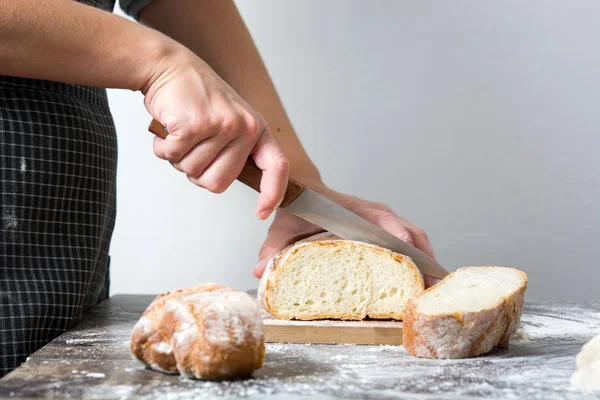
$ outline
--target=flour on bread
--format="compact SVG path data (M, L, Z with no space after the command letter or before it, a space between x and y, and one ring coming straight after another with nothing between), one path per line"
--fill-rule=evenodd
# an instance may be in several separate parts
M178 373L189 378L218 379L247 375L261 366L265 349L261 315L255 301L245 293L220 285L206 284L161 295L152 302L132 332L131 349L134 356L152 368L167 373Z
M500 267L465 267L451 274L439 283L409 301L406 309L403 327L403 338L404 346L411 355L427 358L466 358L485 353L495 347L503 347L508 345L510 336L514 334L519 326L522 313L524 296L527 284L527 276L522 272L512 268Z

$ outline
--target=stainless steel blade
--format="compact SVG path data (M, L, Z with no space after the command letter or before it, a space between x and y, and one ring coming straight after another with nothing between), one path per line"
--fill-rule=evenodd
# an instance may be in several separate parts
M448 275L447 271L433 259L424 253L374 224L357 215L325 197L309 189L305 188L299 196L290 204L283 209L320 227L344 239L364 242L376 245L410 257L424 275L428 275L440 279Z

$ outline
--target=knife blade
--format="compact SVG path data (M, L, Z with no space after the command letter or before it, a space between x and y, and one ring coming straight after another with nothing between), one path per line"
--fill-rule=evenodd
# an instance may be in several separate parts
M365 242L386 248L411 258L422 274L441 279L449 274L446 270L432 258L413 246L381 228L295 180L290 177L283 201L279 207L344 239ZM253 160L249 158L237 180L259 192L262 172L256 165ZM147 130L164 139L168 136L167 130L157 121L153 120Z

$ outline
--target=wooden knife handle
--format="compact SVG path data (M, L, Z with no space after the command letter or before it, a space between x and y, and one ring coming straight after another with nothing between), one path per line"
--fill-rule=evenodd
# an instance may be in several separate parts
M260 184L262 176L262 170L256 166L252 158L248 158L242 171L236 180L238 180L260 193ZM285 195L281 204L280 207L285 207L295 200L305 188L305 185L291 178L289 178ZM160 138L164 139L168 136L168 132L165 127L157 121L153 119L148 128L148 130Z

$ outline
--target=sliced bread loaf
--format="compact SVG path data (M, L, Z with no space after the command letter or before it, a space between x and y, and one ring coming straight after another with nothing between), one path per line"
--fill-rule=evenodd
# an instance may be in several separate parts
M287 320L293 319L302 320L329 319L360 320L369 317L379 319L402 319L406 301L424 290L423 276L409 258L385 249L365 243L342 240L329 233L323 233L295 243L276 255L270 262L261 280L258 294L264 309L277 318Z
M451 274L439 283L409 301L406 308L403 326L404 346L409 353L419 357L432 358L462 358L471 357L487 352L493 348L507 346L510 337L519 327L527 281L527 275L519 270L503 267L464 267Z

